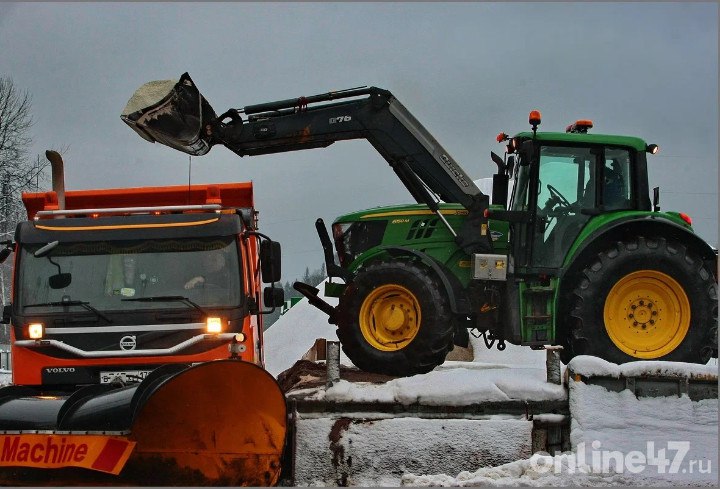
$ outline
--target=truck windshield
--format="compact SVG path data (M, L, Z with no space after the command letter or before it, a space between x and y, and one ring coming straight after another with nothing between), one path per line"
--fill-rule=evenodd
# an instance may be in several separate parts
M209 238L60 243L49 252L38 257L33 254L45 244L24 244L18 263L17 304L25 314L57 313L59 304L82 310L81 301L99 311L184 308L190 307L181 301L162 301L122 300L166 296L182 296L203 307L234 307L240 305L242 294L237 243L233 237Z

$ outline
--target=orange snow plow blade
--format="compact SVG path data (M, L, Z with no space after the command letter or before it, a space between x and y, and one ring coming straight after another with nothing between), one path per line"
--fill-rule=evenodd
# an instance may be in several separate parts
M54 443L60 445L62 436L77 443L94 434L101 439L113 439L118 449L121 442L125 448L124 456L112 470L100 470L94 458L87 457L87 463L64 464L63 468L35 462L31 457L15 457L9 466L0 462L0 485L167 485L271 486L279 479L286 428L286 406L284 397L274 378L267 372L253 364L236 360L210 361L184 369L160 368L138 385L105 391L101 395L69 398L58 413L58 425L55 430L32 434L45 439L32 441L42 448ZM27 401L28 409L51 409L38 407L46 396L26 397L15 402ZM126 417L129 430L111 433L103 429L112 424L115 428L125 422ZM3 437L12 436L5 419ZM13 433L28 437L28 431L19 430Z
M137 442L136 457L142 459L151 474L159 466L168 466L172 472L175 466L185 477L176 481L184 485L192 485L205 481L224 486L246 485L257 486L272 486L279 476L281 455L284 443L286 410L285 399L272 376L253 364L230 361L209 363L190 369L180 378L163 386L155 392L139 414L131 430L131 438Z

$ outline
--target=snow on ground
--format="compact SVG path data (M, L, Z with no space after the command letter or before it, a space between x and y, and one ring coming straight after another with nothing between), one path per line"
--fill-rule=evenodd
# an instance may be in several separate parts
M628 377L648 375L653 375L673 377L686 377L694 378L698 377L717 376L718 372L717 362L712 360L706 365L678 362L653 361L631 362L619 365L604 360L597 357L583 355L574 358L569 362L569 367L573 373L585 376L608 376L617 378L621 376Z
M11 383L12 378L12 374L11 371L5 370L0 369L0 386L6 385Z
M570 379L571 433L572 452L553 456L538 454L528 458L493 467L482 467L473 472L464 471L455 476L445 474L427 475L404 474L401 484L409 486L623 486L718 486L718 400L714 399L693 402L688 397L636 398L630 391L610 392L599 386L576 382Z
M611 392L600 386L577 382L570 378L571 441L572 452L554 456L536 454L531 458L516 461L495 467L482 467L474 472L464 471L455 476L445 474L429 475L404 474L402 485L419 486L599 486L616 485L649 486L717 486L718 479L718 399L693 401L688 397L637 398L631 391ZM571 371L585 375L614 376L652 374L698 376L717 376L717 367L667 362L646 362L617 365L592 357L578 357L570 362Z
M405 378L398 378L382 384L367 384L341 380L328 389L317 389L312 393L305 391L304 398L340 402L393 402L405 405L415 404L449 406L463 406L486 401L529 400L562 400L566 398L566 392L563 386L547 383L545 371L540 369L519 367L511 368L505 365L487 365L470 362L454 362L454 366L444 366L426 374Z

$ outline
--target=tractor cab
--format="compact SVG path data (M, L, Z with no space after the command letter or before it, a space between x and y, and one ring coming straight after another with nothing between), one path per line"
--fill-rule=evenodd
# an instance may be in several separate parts
M565 132L538 132L537 127L541 121L539 111L533 111L529 120L533 127L532 132L522 132L512 137L498 137L498 141L507 141L507 154L514 155L515 163L512 167L514 185L508 208L516 218L513 224L513 251L516 267L532 272L546 272L550 274L561 268L569 251L588 222L595 217L611 213L641 211L650 211L646 162L646 152L656 151L657 147L634 137L593 134L587 132L594 126L591 120L579 120L567 127Z

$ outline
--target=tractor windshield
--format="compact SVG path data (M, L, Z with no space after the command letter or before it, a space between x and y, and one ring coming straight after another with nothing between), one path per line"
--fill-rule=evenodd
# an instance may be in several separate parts
M184 297L202 307L237 307L242 296L237 244L233 237L208 238L60 243L46 252L35 254L44 244L28 244L23 247L18 263L17 304L24 314L51 313L61 311L64 305L78 309L89 306L99 311L182 308L190 307L181 301L154 300L150 301L136 300L145 298Z

